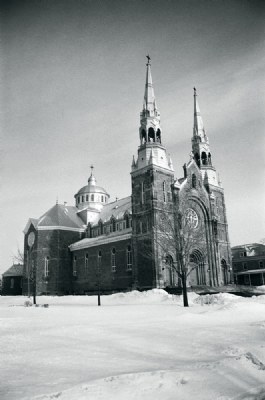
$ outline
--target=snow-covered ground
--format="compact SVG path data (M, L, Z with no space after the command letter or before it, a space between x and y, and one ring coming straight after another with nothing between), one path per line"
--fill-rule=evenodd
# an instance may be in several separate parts
M164 290L154 290L146 292L133 292L102 297L102 306L97 308L97 298L88 296L42 297L37 299L40 305L48 303L50 307L23 307L26 297L0 297L0 329L1 335L0 358L0 400L36 399L41 400L57 399L62 400L159 400L194 399L198 400L265 399L265 295L249 298L243 298L228 294L223 294L200 297L194 293L189 294L190 308L183 308L181 297L168 295Z

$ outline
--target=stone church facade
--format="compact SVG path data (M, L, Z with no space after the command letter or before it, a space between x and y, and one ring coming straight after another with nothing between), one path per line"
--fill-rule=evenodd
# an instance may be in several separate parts
M180 216L184 224L191 229L188 236L192 238L188 255L191 272L188 279L188 286L218 286L232 282L231 257L224 195L224 191L213 163L213 159L198 104L196 91L194 87L194 121L191 152L188 161L184 166L184 177L179 179L175 178L172 161L162 143L162 130L152 82L150 58L146 67L146 77L143 110L140 114L139 143L137 159L133 157L131 172L132 191L130 196L109 203L110 197L106 190L97 184L92 168L88 183L75 194L75 206L56 204L38 219L30 218L25 228L23 293L34 289L39 294L91 294L99 291L107 293L137 289L142 290L154 288L177 288L180 284L176 270L178 268L176 251L177 243L169 235L171 227L182 232L182 228L176 222ZM162 238L169 238L167 243Z

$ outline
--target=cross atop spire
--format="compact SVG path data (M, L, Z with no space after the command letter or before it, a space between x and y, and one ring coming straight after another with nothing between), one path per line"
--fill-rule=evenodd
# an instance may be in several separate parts
M147 60L148 60L146 66L147 64L147 66L152 64L150 64L151 56L150 58L149 54L146 56Z

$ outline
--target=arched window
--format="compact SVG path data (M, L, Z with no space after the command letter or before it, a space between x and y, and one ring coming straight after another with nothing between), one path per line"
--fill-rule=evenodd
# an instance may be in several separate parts
M85 196L83 194L82 198L82 202L86 201L85 200Z
M151 126L148 130L148 142L154 142L155 140L155 132L153 128Z
M156 141L160 143L161 143L161 132L159 128L156 133Z
M88 253L86 253L85 256L85 274L89 273L88 272Z
M112 220L112 231L115 232L116 230L116 223L114 217Z
M166 182L164 181L162 186L163 190L163 201L166 202Z
M87 194L86 196L86 201L90 200L89 199L89 196Z
M201 156L202 162L203 165L207 165L207 156L205 152L202 152Z
M74 256L73 261L73 276L77 276L77 258L78 257Z
M145 200L144 202L145 198L145 184L143 181L141 184L141 203L144 204Z
M94 201L94 194L92 194L91 197L91 201Z
M146 143L146 131L143 129L142 128L141 134L141 138L142 144L145 143Z
M115 248L112 248L111 253L111 262L112 272L116 272L116 252Z
M169 253L165 258L165 269L164 267L165 273L165 282L167 286L171 286L174 285L174 265L172 256Z
M127 248L127 270L131 270L132 268L132 250L130 245L128 245Z
M98 267L100 268L101 267L102 259L102 252L100 251L98 251Z
M99 235L103 235L103 225L102 221L99 221Z
M192 188L196 188L197 182L196 175L194 174L192 174Z
M126 224L126 228L127 230L130 226L129 221L129 217L127 214L125 217Z
M197 152L194 156L196 162L199 167L200 167L200 157L198 153Z
M49 275L49 260L50 262L48 255L46 258L45 256L44 263L44 277L48 277Z
M102 194L101 199L102 204L104 201L104 196Z
M198 285L205 285L206 283L206 276L204 259L202 254L201 251L196 249L196 250L193 251L190 256L190 266L191 268L196 270L197 282Z
M211 164L211 153L208 153L208 162L210 166Z
M222 272L222 276L224 285L228 284L228 271L227 264L225 259L222 259L221 262Z

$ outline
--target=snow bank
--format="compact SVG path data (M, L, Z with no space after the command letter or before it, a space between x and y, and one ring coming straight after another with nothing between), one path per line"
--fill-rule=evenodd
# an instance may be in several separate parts
M97 296L37 297L39 305L49 304L48 308L40 307L24 307L25 297L0 297L0 327L1 335L0 360L1 400L48 400L52 399L67 400L139 400L174 399L190 400L194 398L198 400L261 399L265 396L265 295L249 298L244 298L225 293L202 296L189 292L189 308L183 308L182 296L172 296L163 290L156 289L144 292L119 293L102 297L102 307L97 307Z

